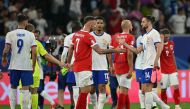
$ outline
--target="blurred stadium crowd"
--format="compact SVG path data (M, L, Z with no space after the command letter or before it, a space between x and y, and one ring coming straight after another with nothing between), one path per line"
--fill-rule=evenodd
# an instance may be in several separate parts
M15 29L17 24L16 17L18 13L22 12L26 14L29 18L31 23L35 24L35 25L41 32L41 37L48 35L59 35L65 33L71 33L72 22L76 20L81 20L84 16L88 15L99 16L103 16L106 20L106 31L111 35L121 31L120 24L121 20L126 18L132 20L134 27L133 34L137 36L141 34L140 27L140 21L143 15L151 15L155 16L156 20L156 29L167 27L171 29L174 34L183 34L190 33L190 0L0 0L0 35L3 36L9 31Z

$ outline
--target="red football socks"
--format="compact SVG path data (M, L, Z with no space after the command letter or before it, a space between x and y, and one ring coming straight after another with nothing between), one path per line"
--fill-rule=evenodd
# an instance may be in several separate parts
M124 105L125 107L125 100L126 102L125 97L125 95L121 93L120 92L118 100L117 109L123 109Z
M173 95L176 106L177 105L181 104L180 103L180 94L179 89L174 89L174 94Z
M76 109L86 109L87 99L87 97L88 93L80 93L80 95L79 95L76 107Z
M161 98L163 102L167 104L167 96L166 91L162 91L161 94Z
M125 94L126 101L125 99L126 103L126 109L130 109L130 102L128 94L126 96Z

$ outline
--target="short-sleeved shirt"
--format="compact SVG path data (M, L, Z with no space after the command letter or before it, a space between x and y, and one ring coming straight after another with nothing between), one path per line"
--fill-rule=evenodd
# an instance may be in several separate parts
M66 53L63 55L67 55L68 51L68 49L72 43L72 39L75 33L72 33L67 36L66 37L64 41L64 48L68 48L67 49L63 49L63 53ZM71 61L71 65L74 61L74 54ZM65 61L65 60L64 59L64 61Z
M141 41L141 43L143 46L143 50L144 54L143 61L144 62L143 65L143 69L152 68L154 67L154 63L156 56L157 52L156 51L156 46L155 46L156 44L161 42L161 38L159 32L157 30L153 29L149 31L150 32L145 33Z
M89 34L89 32L81 30L77 32L76 32L73 37L72 42L72 43L74 46L74 55L75 59L74 62L74 66L73 71L76 72L87 71L91 71L92 69L92 47L97 44L94 37L93 36Z
M11 45L11 58L9 68L11 70L32 70L32 64L30 60L31 58L31 48L32 46L36 46L35 38L34 34L26 30L22 29L17 29L7 33L6 38L6 42L4 42Z
M128 73L129 69L128 61L127 59L128 49L127 52L123 53L114 53L114 61L115 73L118 74L124 74ZM117 40L118 37L124 37L127 44L132 45L134 44L134 36L130 34L120 33L121 34L117 34L113 36L112 35L112 39L111 46L115 48L116 48L120 47L118 48L123 48L127 49L124 45L120 45Z
M163 50L161 54L160 60L161 64L160 62L161 66L161 72L166 74L170 74L176 72L177 70L174 57L174 42L172 41L168 41L168 42L164 44Z
M103 55L102 53L101 55L96 52L97 51L92 50L92 70L108 70L108 64L107 59L105 54ZM102 35L98 35L94 32L89 33L94 37L97 43L100 47L100 48L105 49L106 49L110 46L111 42L111 36L108 34L104 32Z
M143 51L139 53L138 53L136 58L135 65L135 69L140 69L138 70L143 69L143 60L142 62L144 54ZM143 37L141 34L137 39L136 42L136 46L138 49L138 47L143 45L140 44Z
M37 47L36 51L37 55L37 60L35 68L35 72L34 72L33 76L40 76L40 79L43 79L43 70L41 64L41 56L43 56L47 54L48 53L45 49L41 43L41 41L40 43L37 39L36 41Z

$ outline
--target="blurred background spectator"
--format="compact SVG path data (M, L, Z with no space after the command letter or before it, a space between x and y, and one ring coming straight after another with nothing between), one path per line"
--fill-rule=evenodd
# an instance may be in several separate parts
M102 15L106 20L106 26L105 30L110 34L114 34L121 31L120 24L122 19L129 19L133 20L133 24L134 28L133 33L138 36L141 32L140 31L140 26L141 18L146 15L151 15L155 16L156 20L156 28L159 30L165 27L170 27L173 33L180 34L189 33L190 29L190 0L0 0L0 35L3 36L8 32L18 27L14 26L17 24L16 19L16 15L21 12L25 13L29 18L31 23L32 23L40 30L42 38L46 36L53 35L57 34L56 29L60 27L61 31L67 34L71 32L69 28L72 22L76 20L81 20L84 16L89 15L97 16ZM178 25L175 24L178 23Z

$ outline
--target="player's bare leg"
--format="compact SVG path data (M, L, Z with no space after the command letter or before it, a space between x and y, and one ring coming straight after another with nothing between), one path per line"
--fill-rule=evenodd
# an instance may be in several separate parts
M58 103L62 108L63 106L63 102L64 98L63 100L64 96L64 90L58 90Z
M90 99L93 106L93 109L97 109L97 97L95 85L94 87L93 85L90 93Z
M98 103L98 109L103 109L104 105L106 101L106 84L99 84L98 88L99 90Z

